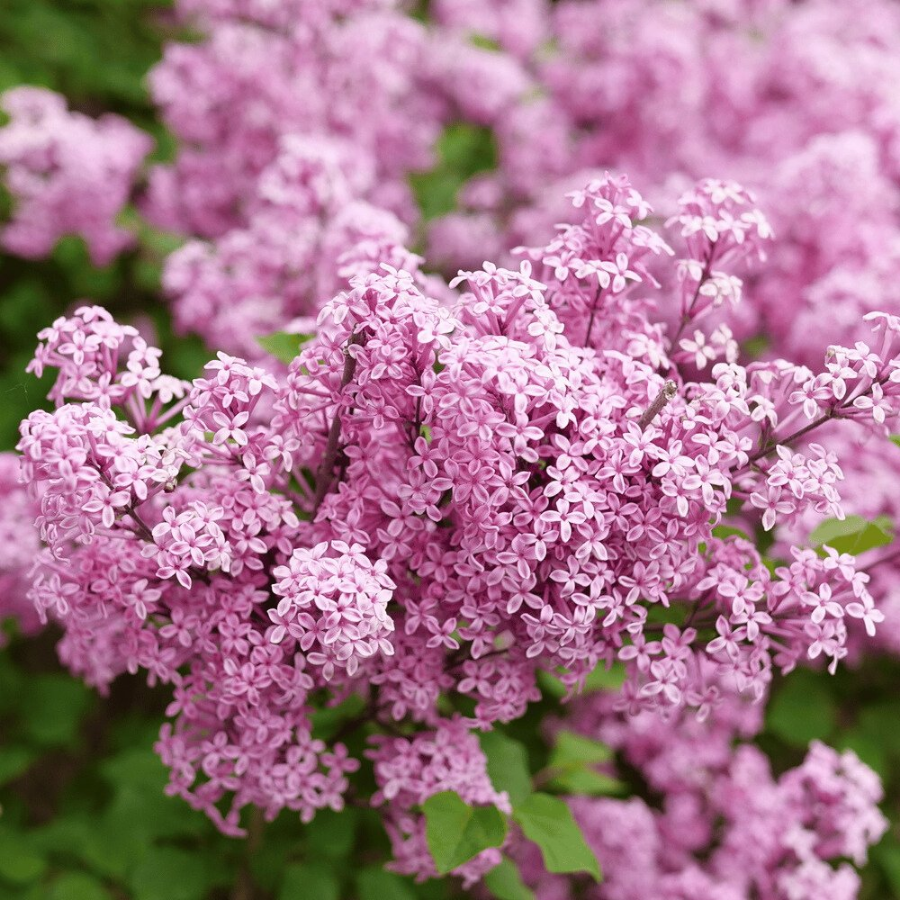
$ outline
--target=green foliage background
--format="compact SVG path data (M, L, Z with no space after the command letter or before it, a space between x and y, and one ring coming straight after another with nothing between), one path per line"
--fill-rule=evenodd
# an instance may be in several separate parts
M151 749L164 714L167 692L148 688L139 678L122 678L104 699L63 673L56 661L52 630L34 639L17 638L8 622L9 642L0 657L0 900L295 900L308 897L317 900L447 900L462 895L457 884L444 880L421 885L381 869L389 848L378 813L363 808L319 815L309 827L288 814L269 824L247 820L254 837L240 842L220 836L203 815L164 795L165 771ZM155 120L143 79L174 26L161 0L0 0L0 90L26 82L63 91L75 108L93 114L119 112L155 135L158 160L170 156L173 142ZM167 315L158 300L159 268L172 239L145 229L138 249L103 269L93 268L80 240L63 240L49 261L34 263L0 255L0 450L13 448L20 419L41 403L48 385L23 374L38 330L83 298L102 304L121 317L148 316L157 328L170 372L194 378L207 356L198 340L174 340ZM864 898L900 897L900 694L900 664L882 658L831 677L800 671L776 686L761 742L778 772L799 762L812 738L853 749L886 779L885 810L894 823L865 873ZM528 812L553 810L552 796L532 793L535 779L552 792L616 793L623 787L592 768L609 754L599 744L564 734L552 749L538 739L540 718L558 705L558 684L545 680L545 698L522 721L484 738L494 780L511 794L521 826L539 830L539 816L528 820ZM457 126L444 134L435 171L415 176L412 183L426 219L452 209L459 186L473 173L492 164L494 149L489 133ZM487 887L498 900L528 900L531 895L508 862L490 874ZM883 522L847 534L854 551L893 540ZM316 724L323 736L359 711L348 708L328 713ZM570 869L592 868L573 837L564 849ZM467 816L456 807L436 809L436 823ZM0 194L0 219L9 211L9 199ZM446 869L460 847L446 846ZM490 832L496 823L474 823Z

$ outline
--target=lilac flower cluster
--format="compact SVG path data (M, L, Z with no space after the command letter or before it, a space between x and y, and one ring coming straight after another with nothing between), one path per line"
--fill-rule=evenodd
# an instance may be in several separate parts
M160 351L99 308L87 306L45 328L31 370L57 369L53 413L34 412L22 426L23 487L13 487L10 457L0 457L0 608L35 626L21 602L62 626L61 659L101 691L120 673L142 671L174 694L157 749L171 772L170 791L208 814L226 834L240 834L242 807L295 811L305 821L350 799L382 807L399 872L434 876L420 805L445 789L474 805L510 806L491 784L475 733L519 718L539 696L537 674L553 672L573 695L593 670L618 662L628 675L620 692L575 706L575 727L610 744L664 801L577 798L571 806L607 872L597 900L856 897L856 865L884 830L877 780L855 757L814 744L805 763L775 779L752 744L771 677L805 664L831 669L874 643L900 653L899 555L870 559L806 547L817 522L849 512L900 521L896 449L886 439L900 410L900 310L895 304L900 126L897 9L887 0L703 0L689 5L637 0L432 0L424 24L393 0L179 0L177 11L198 39L170 45L149 79L154 99L181 148L174 163L151 168L141 213L187 240L166 262L163 281L179 328L198 332L221 353L191 385L162 373ZM117 223L151 143L120 118L88 119L45 90L21 88L5 94L0 163L17 206L3 245L22 256L45 256L62 234L80 234L97 263L107 262L132 239ZM499 167L464 184L454 211L421 229L407 175L431 168L443 126L459 120L491 129ZM355 696L377 735L364 756L316 736L315 712ZM542 900L589 891L550 874L515 830L505 844ZM256 336L280 330L315 333L285 373L265 359ZM776 565L726 522L774 533ZM455 870L470 886L501 858L492 848ZM361 799L352 775L366 757L374 766L377 794ZM465 270L448 286L408 249L423 235L427 264ZM738 342L761 333L768 345L749 363ZM636 173L662 216L623 178L605 169Z
M734 694L724 697L715 716L707 718L681 713L663 719L647 711L634 716L622 715L614 694L602 691L577 700L564 723L581 733L601 738L642 775L651 791L664 798L659 809L637 796L626 799L578 797L570 802L585 834L602 862L605 878L599 888L578 888L578 894L603 900L627 900L647 894L667 900L738 900L751 895L767 900L824 896L851 899L858 896L859 878L848 860L859 866L865 861L868 847L879 841L889 825L876 806L883 796L877 777L850 751L838 752L813 741L803 762L775 779L766 756L749 742L762 728L762 707ZM568 879L546 874L532 845L520 844L510 848L540 900L561 900L576 895Z
M40 549L40 541L35 530L28 526L38 515L38 507L19 484L19 460L14 453L0 453L0 494L3 498L3 503L0 507L0 620L15 619L20 630L26 634L36 632L40 624L37 612L27 595L29 584L29 570ZM0 646L5 642L5 634L0 631Z
M427 798L444 791L453 791L469 805L494 805L508 813L512 810L506 792L498 793L493 787L487 773L485 757L476 738L459 719L441 721L434 732L420 734L412 739L379 736L376 740L376 748L369 753L374 762L378 791L372 796L372 804L385 807L386 825L394 853L393 870L422 879L438 875L426 842L424 817L416 812ZM453 871L469 887L501 861L500 850L491 847Z
M375 772L401 871L432 874L417 804L447 788L472 802L506 804L485 777L484 759L471 733L515 720L538 698L537 673L552 672L573 692L597 666L624 663L628 678L615 703L621 715L713 720L738 696L761 700L774 673L824 658L832 669L847 655L849 621L873 632L882 618L852 557L793 548L787 564L771 572L749 540L716 532L731 500L766 528L814 513L841 516L839 459L814 441L822 425L881 435L900 410L900 319L873 315L874 344L831 348L820 373L788 362L715 362L709 381L693 381L652 312L659 268L679 286L685 328L692 328L740 289L728 265L760 254L772 235L749 194L730 182L704 181L685 197L673 224L686 236L686 258L678 260L649 222L650 207L623 176L603 176L572 195L573 222L511 270L490 265L458 276L466 286L451 305L427 294L416 274L390 267L358 276L320 312L318 329L281 377L223 352L191 386L161 375L158 352L99 308L86 308L42 331L33 368L58 368L53 413L35 412L23 423L19 448L45 545L30 593L37 609L63 626L62 659L101 689L120 672L141 670L173 687L173 698L157 749L171 771L170 790L209 814L226 833L240 834L240 808L254 803L271 818L286 807L308 820L320 808L341 809L359 759L314 737L313 712L323 703L361 695L368 722L423 731L375 747ZM790 794L806 829L810 799L789 779L771 789ZM488 852L459 872L472 881L497 860ZM801 863L842 852L829 847L803 855ZM862 847L879 829L870 822L855 847Z
M83 237L95 264L104 265L134 242L131 233L114 222L129 199L136 174L153 145L150 138L121 117L109 114L96 120L68 110L64 99L49 90L20 86L3 94L0 109L9 116L9 123L0 130L0 167L6 168L5 183L16 202L14 218L0 231L0 240L6 250L31 259L48 255L61 237L72 234Z

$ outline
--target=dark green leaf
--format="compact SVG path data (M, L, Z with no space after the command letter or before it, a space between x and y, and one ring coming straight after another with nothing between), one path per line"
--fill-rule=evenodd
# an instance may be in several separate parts
M893 896L900 897L900 847L895 843L883 843L874 850L873 855L878 865L892 889Z
M195 900L204 896L211 884L203 859L199 854L171 847L151 847L135 868L129 880L133 891L133 900Z
M46 860L35 848L25 835L4 827L0 832L0 879L17 884L25 884L37 880L44 872L47 866Z
M408 879L377 867L371 867L362 870L357 877L357 900L416 900L416 894Z
M27 735L37 743L50 746L69 744L74 742L81 719L92 699L90 692L81 682L60 674L38 675L26 681L23 687L22 705L28 710L25 726Z
M291 865L286 868L282 886L278 894L278 900L313 900L338 900L340 893L340 887L338 879L334 870L321 863L308 863L299 865Z
M47 900L111 900L111 894L97 878L87 873L79 872L66 872L55 879L47 894Z
M340 859L350 855L354 846L359 823L359 810L352 808L347 808L338 813L327 809L318 813L311 823L306 826L306 849L314 860L322 857Z
M837 713L832 696L821 682L821 676L807 671L798 671L787 677L768 705L766 719L767 729L789 743L803 748L813 739L826 739L835 728Z
M34 758L34 753L26 748L19 746L10 746L8 747L0 747L0 785L7 783L25 772Z

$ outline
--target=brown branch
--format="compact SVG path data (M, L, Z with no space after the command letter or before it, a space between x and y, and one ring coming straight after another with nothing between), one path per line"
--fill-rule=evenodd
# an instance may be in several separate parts
M639 426L642 430L647 428L662 410L676 395L677 391L677 387L674 381L667 380L663 387L647 409L642 415L639 421Z
M334 479L334 469L340 450L340 439L341 425L340 408L338 407L329 429L325 451L320 465L316 475L316 491L313 510L317 511L328 492ZM362 346L366 340L363 331L349 337L344 349L344 366L340 388L341 394L354 377L357 366L356 356L350 351L353 346Z

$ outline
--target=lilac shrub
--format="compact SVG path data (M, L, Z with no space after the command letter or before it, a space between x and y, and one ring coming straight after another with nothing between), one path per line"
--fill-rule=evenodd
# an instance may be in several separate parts
M672 224L688 255L678 260L660 234L642 223L653 212L624 176L604 176L571 195L573 221L511 269L491 265L459 275L453 304L428 295L416 273L390 267L352 277L350 288L323 306L316 330L282 376L222 352L192 384L163 375L159 351L98 307L85 307L42 331L32 370L57 369L53 412L35 411L22 425L23 474L37 503L43 549L31 594L38 611L65 629L59 653L70 668L103 690L125 670L171 685L173 697L157 748L171 772L169 790L205 812L228 834L242 835L241 808L255 804L270 818L287 808L308 822L317 810L362 801L352 778L361 761L341 742L314 737L315 710L358 695L367 721L386 733L369 750L398 868L423 878L434 874L418 806L446 789L473 804L509 809L509 798L490 784L476 734L519 719L539 696L538 673L552 673L574 694L592 672L619 662L627 674L613 708L625 721L718 722L736 704L762 701L774 674L824 662L832 672L847 654L850 627L873 634L882 618L868 589L869 577L850 556L793 547L784 565L770 569L752 542L716 528L735 505L766 530L816 514L842 517L840 459L817 442L817 429L834 425L882 437L900 409L900 319L883 313L868 317L873 343L831 347L819 372L782 360L741 365L727 348L711 364L710 380L695 380L653 314L657 267L672 268L687 329L741 294L730 266L761 257L772 233L749 193L733 183L706 180L685 196ZM785 884L851 849L858 862L882 830L877 779L851 755L834 767L837 794L863 782L866 792L833 814L848 838L818 839L830 832L816 784L823 751L814 750L809 765L773 783L765 811L781 823L766 861L796 843L798 862L785 868ZM718 761L723 787L740 791L742 759L759 768L763 759L750 747L745 755ZM768 897L790 896L784 883L762 879L756 859L735 875ZM455 871L471 883L498 861L487 848ZM734 821L736 843L743 829L764 828L752 816ZM689 792L672 787L672 803L691 805ZM708 822L722 811L712 804L695 813ZM853 873L839 868L840 885L855 884Z
M177 329L199 333L218 354L192 383L167 375L151 337L85 304L42 331L31 371L57 373L52 412L36 411L21 426L22 485L13 485L11 457L0 457L0 604L27 628L51 621L63 630L58 653L69 670L104 692L118 675L140 672L172 694L157 750L170 772L169 791L206 813L226 835L243 835L254 806L273 820L283 810L308 823L321 810L371 804L380 811L393 847L395 870L422 879L446 873L429 844L426 803L449 790L474 809L496 808L522 826L448 869L473 887L507 855L540 898L851 898L858 894L856 870L885 829L875 775L850 752L810 747L806 761L776 776L753 741L773 678L801 666L833 671L874 648L900 651L896 555L856 558L809 536L824 518L900 519L889 436L900 411L900 312L893 299L898 260L898 11L888 1L432 0L426 18L391 0L179 0L192 41L171 41L148 86L179 148L175 160L141 171L150 141L114 115L92 120L44 89L19 88L4 95L0 164L14 204L4 246L22 256L45 257L62 235L80 235L97 265L108 262L134 239L117 221L133 201L153 226L179 234L184 244L166 259L162 279ZM527 716L552 675L570 700L564 727L589 740L600 737L648 787L627 799L575 796L571 808L607 879L599 887L563 877L524 839L519 802L496 781L480 739ZM451 210L426 224L418 211L409 177L432 168L449 123L491 130L497 167L467 180ZM268 356L258 338L276 332L296 350L287 368ZM355 702L363 709L323 738L316 717ZM589 679L615 666L623 686L575 699ZM621 173L628 170L645 189L658 214Z

